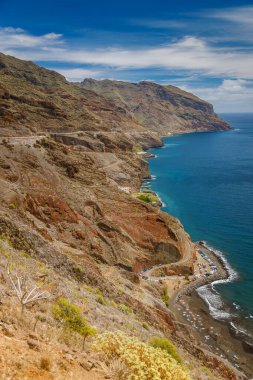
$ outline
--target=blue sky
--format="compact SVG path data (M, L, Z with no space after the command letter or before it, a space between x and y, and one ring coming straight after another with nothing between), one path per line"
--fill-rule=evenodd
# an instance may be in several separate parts
M253 112L253 2L208 0L204 1L166 0L136 0L120 1L50 0L37 1L27 0L0 0L0 51L24 59L32 60L41 65L59 72L72 81L79 81L86 77L101 79L107 78L130 81L150 80L165 84L172 84L192 92L213 103L217 112Z

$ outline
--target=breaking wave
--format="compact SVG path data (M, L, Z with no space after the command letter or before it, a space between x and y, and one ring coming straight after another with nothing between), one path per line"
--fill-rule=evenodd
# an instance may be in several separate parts
M224 302L221 296L217 290L216 290L215 286L219 284L229 283L235 281L238 277L237 273L231 266L226 259L221 251L217 250L210 246L205 242L203 242L205 247L211 251L214 251L215 255L219 257L227 271L228 275L226 279L215 280L210 284L202 286L196 290L199 295L207 304L209 308L210 313L214 319L225 320L229 319L235 315L228 306ZM235 309L240 308L240 305L236 305Z

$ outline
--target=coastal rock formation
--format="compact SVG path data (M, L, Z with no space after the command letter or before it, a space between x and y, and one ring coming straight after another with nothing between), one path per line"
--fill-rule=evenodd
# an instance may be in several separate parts
M137 83L131 83L119 81L103 80L86 79L79 85L83 88L94 91L103 96L125 110L128 115L133 117L143 126L151 131L155 131L161 135L165 135L171 133L199 131L206 131L225 130L230 129L229 125L215 114L213 110L213 106L209 103L188 92L182 90L174 86L168 85L160 85L156 83L144 81Z
M103 380L108 377L103 375L105 365L88 350L79 353L80 337L77 333L72 335L61 328L53 316L52 309L60 298L66 299L86 316L88 321L100 331L119 329L147 341L153 336L166 336L175 341L180 340L179 347L190 368L199 368L206 359L205 350L201 350L202 357L192 355L188 346L193 342L186 342L175 323L174 318L168 307L168 294L164 303L164 282L147 282L138 274L145 268L162 264L171 265L175 273L192 274L195 248L180 222L175 218L144 202L133 197L131 192L138 191L143 178L149 177L148 164L137 152L150 147L163 145L160 137L164 132L189 130L226 129L227 125L214 115L210 105L192 96L182 95L179 90L175 90L174 118L169 118L169 113L161 120L153 124L158 105L150 102L148 111L145 105L136 113L114 99L109 99L79 85L67 82L61 75L33 64L0 54L0 290L1 300L0 331L1 363L5 363L3 377L8 378L32 378L59 379L72 378ZM20 304L11 285L9 267L15 274L28 277L33 284L49 293L49 297L39 304L34 303L26 307L24 314L20 313ZM224 374L220 371L210 375L200 369L194 378L212 380L216 378L239 380L233 369L229 368ZM164 112L164 103L161 102L160 113ZM191 111L191 117L185 114L186 108ZM146 114L146 121L141 120L142 113ZM196 125L193 117L196 109ZM50 351L50 357L44 357Z

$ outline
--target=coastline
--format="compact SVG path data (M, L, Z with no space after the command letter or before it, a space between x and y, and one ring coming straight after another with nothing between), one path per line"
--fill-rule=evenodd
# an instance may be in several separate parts
M217 266L217 271L209 277L203 277L182 285L179 290L175 292L171 298L169 308L172 312L175 318L174 324L182 331L186 330L190 338L194 338L202 349L210 351L214 354L229 361L238 370L250 377L253 375L253 344L245 339L245 334L241 334L241 332L233 323L232 318L217 319L212 312L212 306L208 302L208 298L201 295L201 289L209 286L211 287L220 282L229 282L234 280L236 276L232 271L226 260L213 249L204 242L196 242L196 249L200 249L206 253ZM177 134L181 134L179 133L169 135L164 137L172 137ZM151 175L147 180L153 180ZM157 197L164 203L156 192ZM152 187L148 187L152 192ZM144 187L142 182L141 188Z
M211 249L198 243L196 247L201 247L217 265L217 273L213 276L194 281L182 287L172 298L170 304L170 308L174 315L175 319L174 324L179 327L183 324L188 332L189 337L194 338L202 349L208 350L222 358L226 359L236 368L240 370L248 376L252 376L253 370L252 352L250 352L249 346L245 345L245 337L235 331L231 326L231 321L219 319L213 317L207 302L199 295L198 291L201 287L215 283L218 280L227 280L231 277L228 269L222 259Z

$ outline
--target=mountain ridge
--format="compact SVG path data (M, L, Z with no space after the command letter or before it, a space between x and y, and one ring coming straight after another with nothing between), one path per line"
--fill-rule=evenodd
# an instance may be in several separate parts
M213 111L212 105L191 94L173 86L162 86L156 83L143 81L139 83L133 83L118 81L86 79L80 84L68 82L61 74L41 67L31 62L23 61L0 53L0 111L1 115L0 126L1 133L17 135L30 134L37 132L73 132L79 130L87 131L91 129L96 131L100 130L106 131L119 130L123 132L154 132L161 136L170 133L229 129L228 124L219 118Z
M212 105L196 96L177 87L169 85L163 85L153 82L144 81L137 83L124 82L122 81L86 79L79 84L82 88L90 89L99 94L112 101L117 105L123 108L143 126L150 130L155 131L161 135L165 135L169 133L217 130L226 130L230 128L228 124L222 120L214 113Z

